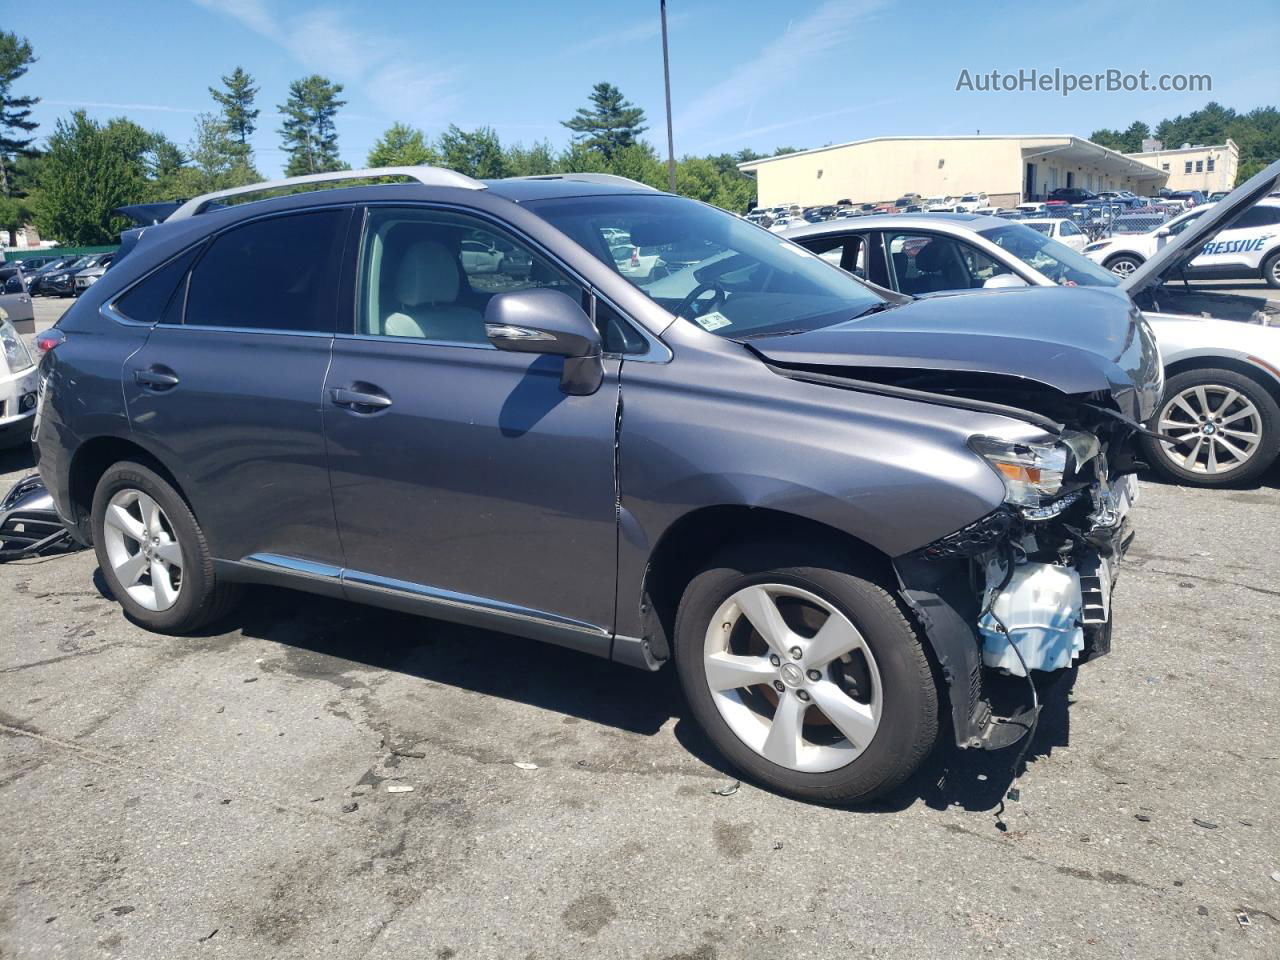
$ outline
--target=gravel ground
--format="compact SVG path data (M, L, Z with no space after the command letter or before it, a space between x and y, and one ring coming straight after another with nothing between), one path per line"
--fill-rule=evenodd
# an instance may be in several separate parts
M1280 943L1280 666L1273 649L1280 599L1275 551L1280 533L1280 471L1256 489L1211 493L1146 482L1135 515L1139 535L1117 588L1115 652L1063 679L1051 693L1017 802L1001 808L1011 755L941 752L925 773L884 804L854 811L805 806L745 785L727 797L714 792L734 779L687 719L671 672L649 675L531 642L278 590L254 590L240 612L203 638L171 639L134 628L103 595L92 552L0 566L0 801L9 813L0 846L0 957L24 957L614 957L640 958L869 957L1277 957ZM0 489L31 465L21 452L0 455Z

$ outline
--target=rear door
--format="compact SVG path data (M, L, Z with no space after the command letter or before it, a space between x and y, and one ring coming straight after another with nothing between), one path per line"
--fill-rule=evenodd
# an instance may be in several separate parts
M116 310L131 321L156 323L143 347L125 363L124 386L132 429L177 475L208 535L215 558L234 560L264 554L341 566L341 555L332 510L322 428L321 393L335 330L338 271L352 210L332 208L262 218L232 227L170 265L171 278L162 282L163 270L117 301Z

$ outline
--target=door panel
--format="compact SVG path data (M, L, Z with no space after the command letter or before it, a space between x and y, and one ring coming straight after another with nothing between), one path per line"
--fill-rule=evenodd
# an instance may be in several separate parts
M254 553L273 553L331 563L340 562L324 452L320 398L332 338L328 336L222 330L160 325L153 329L144 346L125 363L124 384L132 430L176 472L217 558L237 560ZM177 378L176 385L138 383L139 375L147 379Z
M618 361L606 361L605 383L592 397L567 397L559 388L562 359L405 339L339 336L326 384L325 422L334 505L349 570L549 613L606 629L612 629L616 547L614 441L618 394ZM339 406L329 400L334 390L356 386L382 394L391 404L379 407Z

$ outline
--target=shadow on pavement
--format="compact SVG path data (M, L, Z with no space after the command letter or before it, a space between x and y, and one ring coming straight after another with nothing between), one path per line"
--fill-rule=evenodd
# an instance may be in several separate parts
M344 672L354 663L534 706L540 709L647 736L655 736L670 718L678 718L673 732L678 743L693 756L729 778L739 778L688 714L674 669L646 673L554 645L282 589L251 587L237 613L206 631L209 638L237 630L245 636L281 644L305 655L294 668L301 676L330 676ZM937 750L917 775L884 799L850 809L855 812L874 813L901 810L920 800L936 810L957 806L972 812L997 809L1011 784L1018 745L998 751L959 750L952 744L949 730L943 730ZM1069 742L1069 704L1075 669L1038 686L1043 706L1037 730L1025 757L1027 766ZM1015 678L1008 689L1014 699L1026 701L1025 681ZM94 582L105 595L106 587L98 571Z
M34 451L30 444L25 441L15 446L0 448L0 475L11 473L27 473L35 469ZM1 496L8 490L0 491Z

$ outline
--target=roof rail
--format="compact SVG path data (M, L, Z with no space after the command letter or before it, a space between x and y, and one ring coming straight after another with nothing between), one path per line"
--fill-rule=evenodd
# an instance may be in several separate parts
M569 172L553 174L518 177L510 179L537 180L566 180L617 186L637 188L656 191L656 188L630 178L612 174L588 172L576 173Z
M443 168L427 166L393 166L387 167L327 172L279 179L207 193L188 200L168 217L166 222L184 219L200 214L212 203L221 199L300 185L395 176L405 177L427 186L456 187L466 189L486 189L484 184L463 174Z

